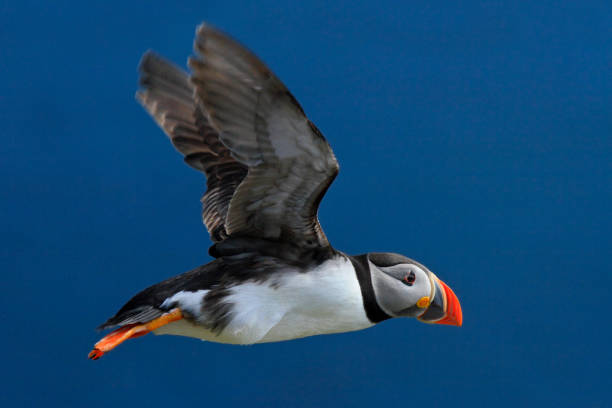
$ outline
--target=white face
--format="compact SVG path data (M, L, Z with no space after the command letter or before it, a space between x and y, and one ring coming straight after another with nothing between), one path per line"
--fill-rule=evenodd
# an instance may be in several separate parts
M432 273L420 265L415 263L401 263L390 266L378 266L370 262L372 281L377 301L381 307L389 314L393 316L417 317L424 313L434 296L435 287L432 280Z

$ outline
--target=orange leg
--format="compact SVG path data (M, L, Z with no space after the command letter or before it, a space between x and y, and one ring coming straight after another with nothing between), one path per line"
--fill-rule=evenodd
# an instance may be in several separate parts
M182 319L182 313L180 309L176 308L165 314L144 324L134 324L123 326L110 333L95 344L93 350L89 353L88 357L93 360L97 360L103 355L128 339L142 336L152 331L169 323Z

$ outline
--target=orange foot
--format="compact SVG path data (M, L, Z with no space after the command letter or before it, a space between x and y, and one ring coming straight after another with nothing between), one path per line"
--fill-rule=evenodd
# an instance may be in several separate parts
M88 357L93 360L96 360L103 356L106 352L110 351L123 342L128 339L142 336L152 331L169 323L182 319L182 313L180 309L176 308L165 314L144 324L132 324L121 327L108 334L94 345L94 349L89 353Z

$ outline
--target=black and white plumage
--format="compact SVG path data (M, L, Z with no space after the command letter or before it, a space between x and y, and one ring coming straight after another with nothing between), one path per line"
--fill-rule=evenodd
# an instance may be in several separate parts
M149 287L135 296L100 328L120 328L97 344L91 357L96 358L127 338L137 336L127 328L143 329L137 333L175 334L228 343L243 344L285 340L313 335L363 329L391 317L410 316L425 321L461 325L461 314L458 302L450 289L423 265L397 254L374 253L351 257L331 248L316 216L320 201L338 173L338 164L329 144L282 82L253 54L235 41L208 25L201 25L197 30L195 45L196 56L189 59L190 75L151 52L145 53L140 66L142 88L137 94L138 99L169 137L175 148L184 155L186 164L206 174L207 190L202 199L202 217L213 242L209 252L216 260L186 273Z

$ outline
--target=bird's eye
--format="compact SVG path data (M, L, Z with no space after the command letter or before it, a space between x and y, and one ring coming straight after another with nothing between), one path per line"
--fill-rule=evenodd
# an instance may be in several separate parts
M410 271L407 275L406 274L402 280L403 283L409 286L411 286L414 284L416 277L414 271Z

